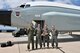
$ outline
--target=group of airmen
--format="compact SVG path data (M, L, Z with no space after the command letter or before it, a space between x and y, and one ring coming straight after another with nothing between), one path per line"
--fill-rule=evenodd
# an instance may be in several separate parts
M37 24L37 27L35 28L33 27L33 23L30 24L30 27L28 28L28 45L27 45L27 49L29 50L30 49L30 42L32 44L32 50L34 50L34 49L38 49L39 47L38 46L40 46L40 49L42 48L42 46L44 46L44 49L46 45L45 44L47 42L47 48L49 48L50 39L49 36L51 35L49 33L51 32L52 36L51 36L51 44L52 44L52 48L54 48L54 43L55 43L55 47L58 48L58 40L57 41L58 31L56 30L54 25L52 26L52 29L49 30L48 28L48 25L44 24L44 27L42 29L41 27L40 24ZM34 48L34 35L36 35L35 48ZM39 45L38 45L39 44Z

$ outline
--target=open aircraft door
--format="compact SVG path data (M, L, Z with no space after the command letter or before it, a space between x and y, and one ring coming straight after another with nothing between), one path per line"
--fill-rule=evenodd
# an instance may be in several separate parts
M33 21L37 23L35 24L40 24L40 27L43 28L45 23L45 21L43 20L34 20Z

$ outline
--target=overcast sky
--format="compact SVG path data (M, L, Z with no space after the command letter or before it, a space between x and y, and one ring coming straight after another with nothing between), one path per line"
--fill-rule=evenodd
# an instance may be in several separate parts
M26 2L28 2L28 0L0 0L0 9L4 9L13 8L22 4Z

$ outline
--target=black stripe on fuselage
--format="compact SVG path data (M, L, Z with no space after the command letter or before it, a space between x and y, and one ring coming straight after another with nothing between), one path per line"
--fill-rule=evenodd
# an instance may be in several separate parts
M2 25L6 25L11 26L11 13L12 11L0 10L0 24Z

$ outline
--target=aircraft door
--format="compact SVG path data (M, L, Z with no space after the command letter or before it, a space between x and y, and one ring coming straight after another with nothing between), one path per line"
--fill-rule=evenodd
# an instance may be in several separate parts
M41 30L44 26L45 21L43 20L34 20L33 21L37 23L35 24L40 24Z

